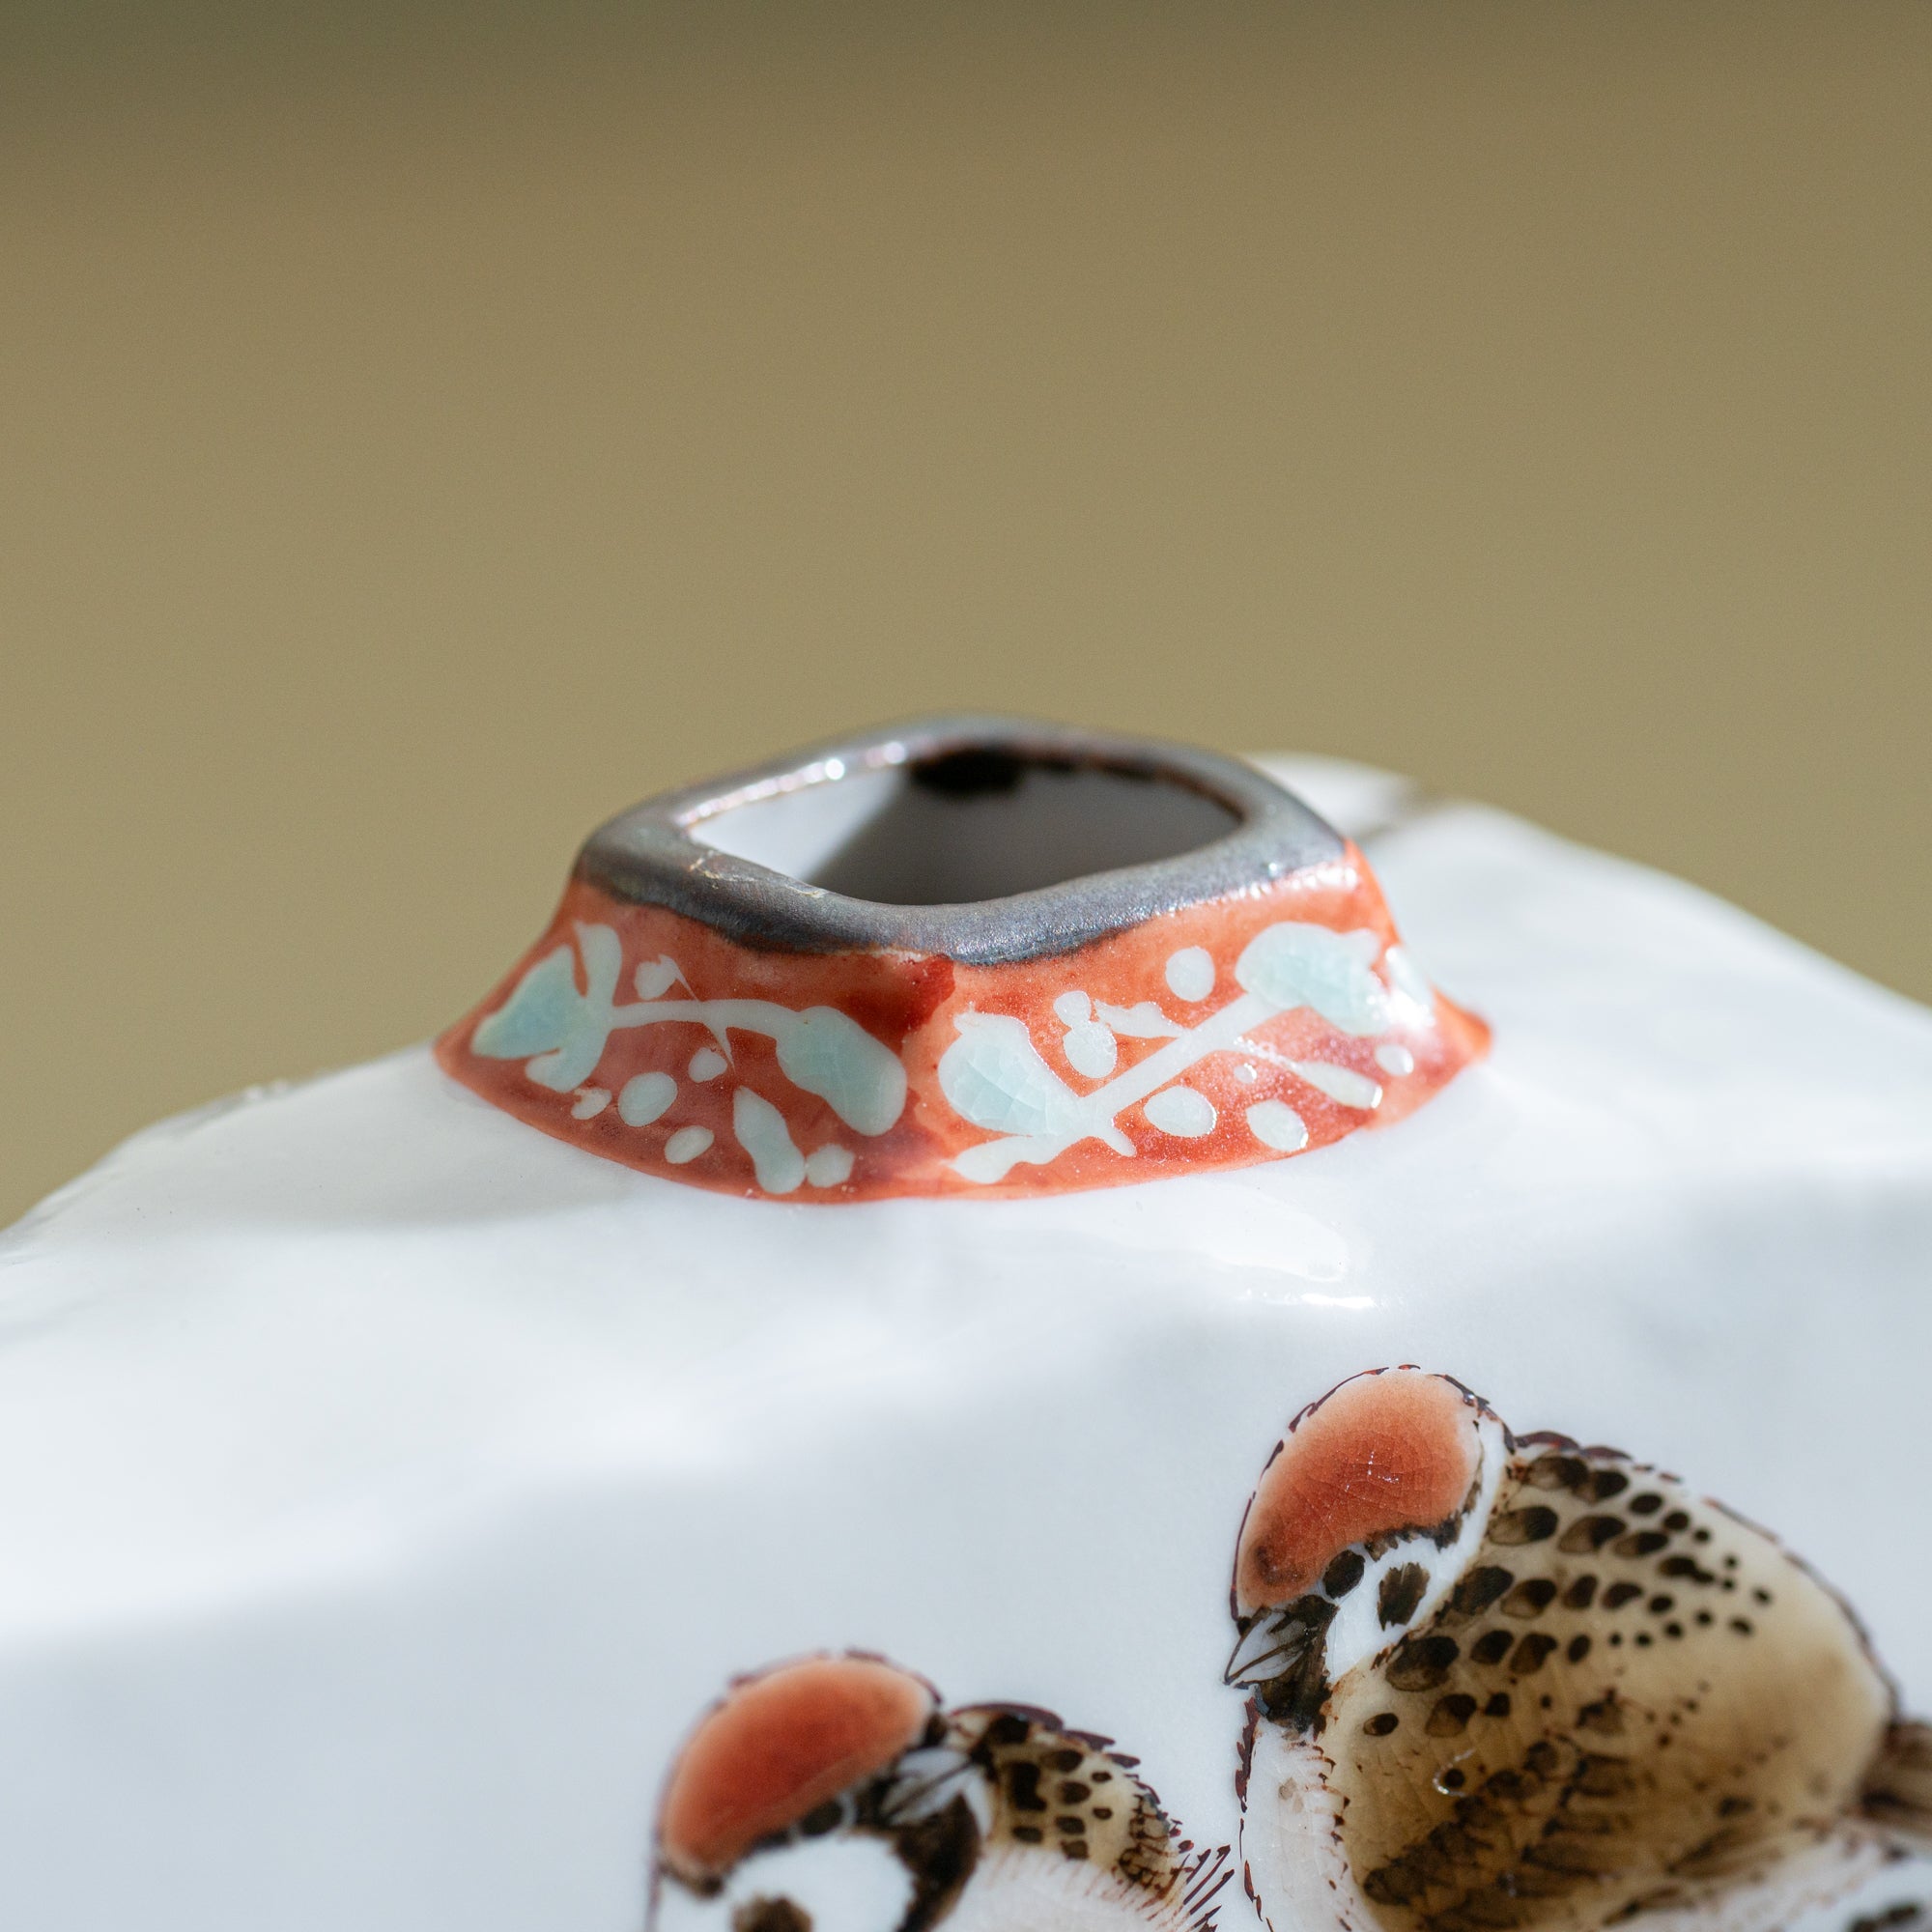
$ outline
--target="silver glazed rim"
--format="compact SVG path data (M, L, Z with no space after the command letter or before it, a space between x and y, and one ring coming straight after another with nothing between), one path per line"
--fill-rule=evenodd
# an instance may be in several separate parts
M667 907L758 950L795 952L904 952L986 966L1056 955L1185 906L1275 884L1288 875L1340 859L1342 837L1303 802L1250 765L1189 746L1000 715L952 714L922 718L814 745L747 769L646 800L600 827L579 854L577 875L624 900ZM843 879L812 881L714 843L733 813L790 801L826 802L830 789L896 777L906 793L964 810L1034 783L1080 776L1113 781L1120 799L1132 798L1125 786L1157 787L1204 836L1187 838L1180 849L1096 867L1022 890L912 903L912 895L863 896ZM1008 833L1009 844L1025 847L1025 834Z

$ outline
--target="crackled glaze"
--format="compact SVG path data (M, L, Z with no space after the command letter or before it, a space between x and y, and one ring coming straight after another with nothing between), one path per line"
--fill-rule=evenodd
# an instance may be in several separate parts
M446 1071L526 1123L626 1165L727 1191L847 1201L898 1194L1021 1194L1117 1184L1280 1157L1404 1118L1487 1047L1487 1029L1434 989L1403 950L1367 865L1351 845L1340 860L1251 895L1182 908L1062 955L993 967L878 952L824 955L749 949L674 911L626 903L579 879L528 960L437 1049Z
M525 1122L631 1167L723 1191L845 1202L903 1195L1055 1193L1280 1159L1406 1117L1488 1048L1488 1028L1437 993L1401 942L1362 852L1254 769L1151 742L1102 739L1009 720L941 720L794 757L636 808L592 838L548 931L496 992L438 1042L444 1070ZM963 905L896 905L853 897L861 876L884 890L999 879L1003 855L1010 895ZM714 858L738 813L752 815L754 850L846 880L842 892L751 860ZM1057 877L1035 845L1103 865L1093 876ZM1043 812L1012 818L1009 802L1031 783L1060 790ZM986 851L988 795L1010 851ZM1110 847L1104 821L1123 813L1139 822ZM909 820L888 815L895 781L913 802Z

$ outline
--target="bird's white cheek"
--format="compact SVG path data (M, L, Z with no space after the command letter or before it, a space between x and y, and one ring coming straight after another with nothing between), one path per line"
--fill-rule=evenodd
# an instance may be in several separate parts
M911 1874L883 1839L855 1834L807 1840L749 1856L733 1872L721 1892L702 1898L668 1880L662 1888L651 1932L731 1932L757 1901L788 1900L814 1932L895 1932L904 1920L914 1891Z
M1420 1602L1440 1602L1444 1575L1453 1576L1454 1550L1445 1554L1419 1538L1411 1538L1397 1546L1368 1567L1356 1587L1344 1597L1325 1634L1324 1670L1331 1685L1398 1641L1420 1619L1419 1611L1390 1626L1381 1621L1380 1599L1383 1582L1394 1573L1411 1564L1420 1568L1428 1581Z

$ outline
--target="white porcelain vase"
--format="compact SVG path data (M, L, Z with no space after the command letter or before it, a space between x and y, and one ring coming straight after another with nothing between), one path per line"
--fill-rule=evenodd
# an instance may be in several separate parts
M1004 719L955 718L856 736L650 803L593 836L538 943L434 1045L151 1128L0 1238L0 1924L26 1932L997 1932L1265 1925L1277 1932L1569 1932L1903 1925L1931 1908L1932 1747L1911 1714L1932 1709L1932 1018L1689 887L1357 767L1209 753Z

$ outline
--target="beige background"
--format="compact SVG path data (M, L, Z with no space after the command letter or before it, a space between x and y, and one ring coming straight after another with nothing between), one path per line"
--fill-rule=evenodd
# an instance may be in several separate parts
M0 99L0 1221L146 1121L251 1081L358 1059L423 1035L470 1002L541 924L580 835L643 792L846 724L945 703L998 704L1240 746L1320 749L1403 767L1695 878L1901 989L1932 996L1932 5L1445 6L571 10L334 8L306 24L253 11L50 3L5 13Z

